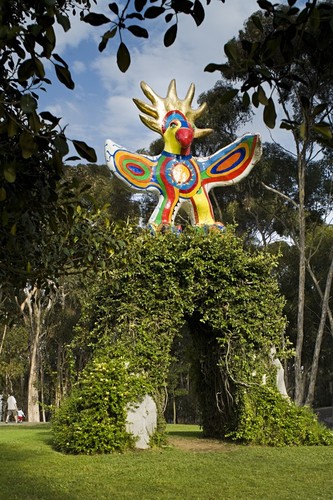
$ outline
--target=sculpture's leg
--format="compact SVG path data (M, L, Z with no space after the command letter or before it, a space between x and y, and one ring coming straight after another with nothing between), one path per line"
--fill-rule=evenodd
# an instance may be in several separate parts
M210 200L206 191L201 187L194 196L190 200L192 204L194 216L194 221L195 225L206 226L215 226L222 229L225 226L220 222L216 222L214 218L213 209Z
M179 199L179 191L174 189L170 186L168 186L167 192L160 195L159 202L149 220L149 223L153 230L157 230L162 227L171 225L173 221L173 218L176 206Z

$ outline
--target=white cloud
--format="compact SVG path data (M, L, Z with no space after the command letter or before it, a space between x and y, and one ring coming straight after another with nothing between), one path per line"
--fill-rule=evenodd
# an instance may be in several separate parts
M76 74L80 74L85 72L87 68L87 65L83 62L79 60L75 60L71 65L71 70L73 70L74 75Z
M229 0L224 4L218 1L211 2L206 8L206 19L200 27L196 27L193 19L187 16L180 16L179 31L176 42L169 48L163 47L163 36L166 26L163 19L158 23L153 21L146 24L151 36L148 40L137 39L129 34L125 35L124 42L130 47L132 62L126 74L121 73L116 64L115 55L119 40L112 39L103 53L99 53L97 48L101 34L107 29L107 25L96 28L80 21L77 15L72 21L72 29L67 33L59 33L57 39L57 50L69 63L76 85L75 90L69 95L65 88L63 97L60 88L53 94L51 89L46 96L50 107L61 111L55 115L64 117L64 123L69 123L67 130L69 136L84 140L96 149L99 164L104 162L103 147L105 139L110 138L134 151L143 147L147 147L158 135L146 128L139 119L139 112L131 99L135 97L146 100L140 88L140 81L144 80L160 95L165 96L170 80L176 78L178 95L184 97L190 84L194 82L196 87L195 102L199 94L212 88L219 77L219 73L204 73L204 67L210 62L221 63L224 59L223 45L233 36L237 36L245 21L258 7L256 1ZM246 125L246 131L262 132L264 140L270 140L269 131L263 126L261 116L255 118L255 123ZM273 131L280 138L281 131ZM99 12L100 8L96 6L95 11ZM108 6L104 5L105 14Z
M224 5L218 2L212 3L206 10L206 18L202 26L197 29L192 18L182 18L179 27L179 31L176 42L169 48L163 47L163 34L166 27L163 23L160 30L155 29L148 42L131 51L132 61L130 68L124 75L117 68L114 55L104 55L94 61L93 66L105 90L105 106L101 113L103 120L111 138L117 142L122 143L133 150L150 145L143 140L154 140L157 135L146 130L143 124L139 121L137 109L132 101L133 96L146 100L139 86L141 80L146 81L159 95L166 95L168 84L174 78L176 79L178 96L184 97L190 84L194 81L196 88L195 101L199 94L212 88L219 77L218 73L211 74L203 71L205 66L210 62L220 62L223 57L223 45L232 36L237 34L238 30L242 28L243 22L253 10L241 0L235 0L230 4Z

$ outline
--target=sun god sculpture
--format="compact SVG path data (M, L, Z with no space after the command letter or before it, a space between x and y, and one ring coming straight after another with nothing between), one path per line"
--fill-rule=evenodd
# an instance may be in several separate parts
M152 191L158 193L159 201L149 220L150 226L154 232L173 225L176 216L181 206L189 214L192 225L223 229L223 223L214 219L213 209L209 197L209 192L213 187L230 185L240 181L249 173L261 155L261 142L259 134L247 134L208 157L193 157L190 150L193 139L202 137L212 132L212 129L200 129L195 126L195 121L202 115L206 108L206 102L196 109L191 108L196 86L191 84L185 98L181 100L177 95L175 79L170 82L165 99L160 97L145 82L141 82L142 91L152 104L136 99L132 99L141 112L140 118L146 126L162 135L164 142L164 149L159 156L154 157L133 153L110 140L106 140L105 149L106 163L110 170L129 187L137 191Z

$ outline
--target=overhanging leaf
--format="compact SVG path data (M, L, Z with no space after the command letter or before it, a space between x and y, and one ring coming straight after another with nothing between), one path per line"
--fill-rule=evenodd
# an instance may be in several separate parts
M163 7L154 6L150 7L145 11L144 16L147 19L153 19L157 17L165 12L165 8Z
M57 77L59 81L65 85L69 89L73 90L75 86L75 84L71 77L70 71L66 68L57 64L55 64L55 68Z
M250 105L250 97L248 93L249 92L244 92L243 95L242 100L242 104L244 108L248 108Z
M37 103L36 99L33 98L31 94L23 94L20 100L20 106L23 113L29 114L35 111L37 107Z
M208 72L223 71L223 68L227 67L225 66L227 65L223 64L209 63L204 69L204 71Z
M177 24L174 24L167 30L164 36L164 46L167 47L171 46L174 42L176 38L177 34Z
M224 51L228 58L234 61L236 61L238 57L238 53L236 45L234 42L230 41L224 45Z
M83 141L73 140L73 144L78 154L83 158L90 162L95 163L97 160L97 158L95 150L84 142Z
M60 118L54 116L51 112L47 111L40 113L40 117L44 120L51 122L53 125L57 125L59 123L60 119Z
M125 73L130 65L131 60L129 51L128 50L126 46L123 42L121 42L118 48L117 55L117 64L120 70L124 73Z
M147 0L135 0L134 4L137 11L139 12L143 11L142 10L145 6L147 2Z
M109 8L117 17L119 14L119 8L117 3L115 2L113 2L109 4Z
M145 29L137 25L131 25L133 26L128 26L128 28L127 28L133 35L137 37L148 38L148 31Z
M268 103L264 108L263 116L264 122L268 127L272 129L275 127L277 114L276 116L275 106L274 102L272 98L269 98Z
M327 109L328 107L328 105L324 103L317 105L314 107L312 115L315 116L321 113Z
M94 13L90 13L88 14L82 18L82 22L83 21L93 26L100 26L104 24L112 22L111 21L111 20L103 14Z
M64 31L65 32L66 32L70 29L71 25L70 21L68 17L68 16L62 14L58 12L56 14L57 21L62 27Z
M201 25L204 20L205 16L205 11L203 7L201 2L199 0L195 0L193 8L193 12L191 14L197 26Z

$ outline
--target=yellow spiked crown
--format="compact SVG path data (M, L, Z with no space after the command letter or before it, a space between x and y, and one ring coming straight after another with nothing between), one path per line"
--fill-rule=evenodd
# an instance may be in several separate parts
M204 112L206 108L206 102L196 109L191 108L195 90L195 86L192 82L183 101L177 95L175 78L169 83L167 94L165 98L163 98L156 94L149 85L144 82L141 82L141 88L146 97L150 100L152 104L149 104L135 98L133 100L139 110L145 113L139 115L141 120L147 127L163 136L162 127L163 119L169 111L177 110L183 113L183 114L192 126L194 130L194 138L199 138L209 134L214 130L210 129L200 129L195 127L195 120L199 118Z

